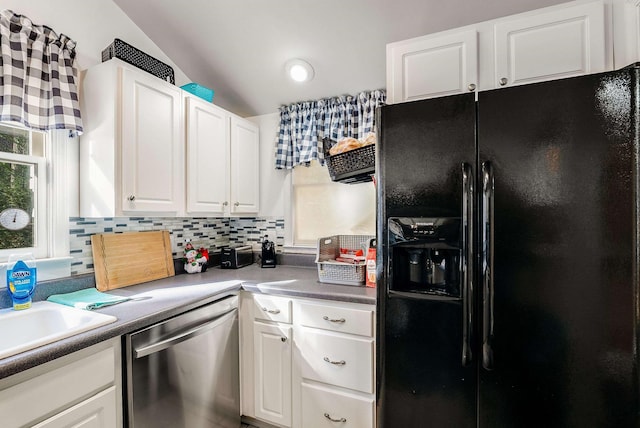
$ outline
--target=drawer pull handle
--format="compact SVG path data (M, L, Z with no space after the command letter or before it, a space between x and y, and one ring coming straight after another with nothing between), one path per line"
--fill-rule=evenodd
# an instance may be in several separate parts
M337 319L332 319L327 316L323 316L323 318L326 322L327 321L334 323L343 323L347 321L343 318Z
M287 338L285 337L281 337L281 342L286 342L287 340Z
M344 418L336 419L332 418L329 413L324 413L324 417L328 419L333 422L340 422L342 423L347 422L347 419L343 417Z
M279 314L280 312L280 310L278 309L268 309L264 307L261 308L261 309L266 312L267 312L271 314Z
M343 360L337 361L333 361L328 358L329 357L324 357L324 361L335 365L345 365L346 363L347 362Z

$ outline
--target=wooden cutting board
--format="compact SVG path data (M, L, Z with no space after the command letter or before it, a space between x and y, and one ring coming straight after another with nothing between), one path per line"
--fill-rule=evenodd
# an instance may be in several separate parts
M96 234L91 237L96 283L98 291L106 291L150 281L175 275L169 235L169 231L145 231L143 232L128 232L122 233Z

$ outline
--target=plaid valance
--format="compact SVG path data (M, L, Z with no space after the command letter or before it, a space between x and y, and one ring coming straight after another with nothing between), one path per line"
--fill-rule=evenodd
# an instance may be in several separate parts
M39 130L66 129L81 133L83 129L78 101L77 81L77 71L74 66L75 54L75 42L62 34L58 36L51 28L41 25L34 25L31 20L24 16L16 14L9 10L0 11L0 67L2 71L0 78L0 121L8 121L19 122L30 128Z
M280 122L275 157L275 169L291 169L299 164L307 165L314 158L324 165L324 158L321 144L322 138L327 137L337 140L344 137L363 138L370 132L375 131L375 109L385 104L386 96L385 90L366 91L354 96L344 96L292 104L280 108Z

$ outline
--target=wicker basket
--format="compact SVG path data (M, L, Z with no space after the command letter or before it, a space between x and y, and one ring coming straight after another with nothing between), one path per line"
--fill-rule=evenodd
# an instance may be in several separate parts
M114 57L122 60L157 77L170 83L175 85L175 80L174 71L172 67L125 42L117 38L113 42L102 51L102 63Z
M332 156L328 154L328 150L336 142L328 138L324 138L323 143L325 155L325 159L331 179L335 182L341 182L350 184L363 182L372 181L371 175L375 173L375 145L372 144Z
M345 248L351 250L355 250L362 249L365 253L370 241L375 237L367 235L336 235L318 239L316 262L318 271L319 282L326 283L357 286L364 286L366 277L366 268L365 264L351 265L334 261L340 254L340 248Z

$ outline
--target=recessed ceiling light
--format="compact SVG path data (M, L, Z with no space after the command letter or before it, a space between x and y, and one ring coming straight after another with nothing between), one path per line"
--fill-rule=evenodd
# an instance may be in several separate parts
M297 82L306 82L312 80L314 76L314 70L312 66L307 62L303 60L299 59L293 59L288 61L285 68L286 68L287 74L291 79Z

